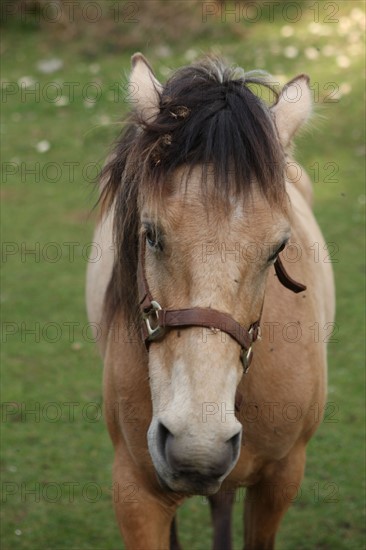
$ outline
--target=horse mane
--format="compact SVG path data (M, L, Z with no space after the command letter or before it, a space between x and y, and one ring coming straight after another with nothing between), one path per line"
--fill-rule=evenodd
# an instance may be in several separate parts
M147 200L163 200L171 186L171 176L180 166L187 166L186 186L189 186L189 173L196 166L202 166L202 193L209 191L223 205L228 205L229 197L233 195L239 199L247 197L254 184L269 201L280 202L284 193L284 154L267 104L251 90L250 85L258 85L270 89L277 100L277 94L269 82L269 75L263 72L245 72L240 69L227 67L219 58L206 57L196 64L178 69L165 84L159 97L159 112L154 120L143 121L137 110L130 115L125 129L117 141L113 152L101 175L103 183L100 200L103 211L114 208L114 231L115 263L105 299L104 314L108 326L119 308L123 308L129 322L135 323L138 310L136 277L139 233L139 199L141 195Z

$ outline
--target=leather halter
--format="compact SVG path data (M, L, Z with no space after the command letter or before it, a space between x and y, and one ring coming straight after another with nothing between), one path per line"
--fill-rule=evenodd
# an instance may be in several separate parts
M260 338L260 318L250 325L249 329L245 328L228 314L211 308L203 308L199 307L183 309L165 309L152 297L146 277L145 268L145 241L142 237L140 244L140 250L138 262L137 276L140 310L142 317L142 338L148 350L151 341L162 338L168 328L178 328L196 326L209 328L214 331L220 330L228 334L239 344L241 349L240 356L244 373L248 371L253 356L252 347L253 343ZM292 279L287 273L278 255L274 264L275 270L279 281L287 288L296 293L304 291L307 287Z

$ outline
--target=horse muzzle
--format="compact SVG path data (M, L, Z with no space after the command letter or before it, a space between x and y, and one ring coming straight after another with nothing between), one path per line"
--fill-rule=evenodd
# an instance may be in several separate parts
M149 450L160 482L162 486L176 492L187 494L199 494L208 495L216 493L219 489L222 482L234 467L239 457L242 431L241 425L236 425L234 433L220 434L216 436L212 433L206 433L199 436L193 435L188 426L187 431L174 434L161 420L156 419L152 421L148 434L148 440Z

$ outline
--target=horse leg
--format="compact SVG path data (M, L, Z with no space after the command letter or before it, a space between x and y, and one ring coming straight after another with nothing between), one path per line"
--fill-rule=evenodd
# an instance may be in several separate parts
M232 542L231 525L232 511L235 495L235 491L226 492L226 491L219 492L208 497L213 525L214 535L213 550L232 550ZM176 516L171 523L170 538L170 550L181 550L181 548L178 537Z
M231 525L232 511L235 495L235 491L226 491L222 490L215 494L210 496L209 500L214 531L214 535L213 550L232 550L232 540Z
M273 550L277 531L281 520L291 503L297 496L303 476L305 464L305 445L302 444L291 451L288 456L276 463L272 463L265 467L260 481L247 489L246 494L244 514L244 528L245 550Z
M168 498L159 498L159 494L149 490L144 482L142 475L138 472L122 446L117 446L116 451L113 472L113 496L115 511L119 527L127 550L170 550L170 527L176 511L177 504L172 498L170 502Z
M181 548L178 537L177 524L177 519L175 515L171 524L170 533L170 550L181 550Z

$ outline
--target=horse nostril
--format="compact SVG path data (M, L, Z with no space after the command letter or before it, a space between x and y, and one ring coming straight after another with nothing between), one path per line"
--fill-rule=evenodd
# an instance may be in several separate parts
M234 460L236 459L238 454L239 454L241 438L241 429L240 431L228 440L227 439L227 443L231 445L232 451L232 459Z
M173 438L173 435L163 423L159 421L158 423L157 430L157 442L158 448L161 454L165 459L166 456L166 444L169 437Z

